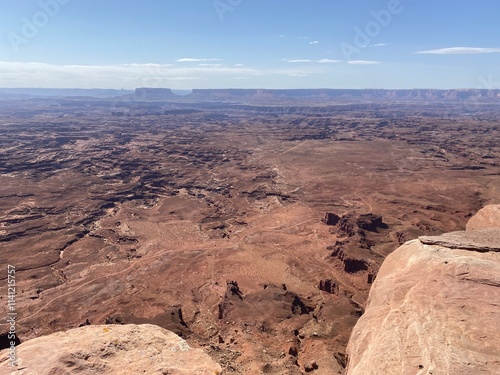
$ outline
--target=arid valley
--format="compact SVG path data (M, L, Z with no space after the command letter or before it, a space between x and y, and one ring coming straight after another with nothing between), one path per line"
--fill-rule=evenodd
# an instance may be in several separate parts
M17 331L20 342L85 325L150 323L173 331L220 364L225 374L343 374L347 363L346 347L354 325L363 314L371 286L385 257L405 242L423 236L465 229L468 219L485 205L500 202L500 90L198 90L180 97L167 90L139 89L119 96L29 96L5 94L0 99L0 265L15 265L17 292ZM6 273L2 271L0 303L6 305ZM4 350L8 327L2 320L0 330ZM75 369L83 359L74 359Z

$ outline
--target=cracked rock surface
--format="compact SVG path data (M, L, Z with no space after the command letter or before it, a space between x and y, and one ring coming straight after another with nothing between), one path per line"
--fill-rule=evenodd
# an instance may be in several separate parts
M82 327L37 338L23 343L17 348L18 367L10 367L7 350L0 352L0 374L7 374L42 375L75 373L82 374L139 374L202 375L213 375L221 373L221 367L200 349L193 349L185 341L175 334L160 327L152 325L99 325Z
M498 252L500 245L500 230L497 224L481 218L493 216L500 206L491 205L480 211L480 217L473 217L470 222L475 224L464 232L454 232L440 236L424 237L406 243L387 257L382 266L370 293L366 311L355 326L348 345L349 363L347 369L348 375L390 374L500 374L500 327L498 323L500 318L500 258Z
M500 251L500 229L478 229L471 231L460 231L448 233L438 236L423 236L419 237L420 242L427 245L437 245L452 249L465 249L485 252L490 251Z

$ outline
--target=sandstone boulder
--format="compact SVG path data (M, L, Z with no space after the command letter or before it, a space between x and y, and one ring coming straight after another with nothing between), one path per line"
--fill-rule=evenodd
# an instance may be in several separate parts
M353 330L347 349L348 359L347 375L433 374L438 375L500 374L500 304L500 229L487 229L485 223L496 228L500 222L490 222L491 212L499 212L497 206L479 213L480 217L471 219L470 232L454 232L443 236L426 237L408 242L389 255L384 262L371 289L365 313L360 319Z
M33 339L25 342L17 347L18 367L10 367L7 349L0 352L0 374L46 375L69 374L127 374L212 375L221 374L221 367L200 349L193 349L183 339L171 332L154 325L96 325L86 326Z
M492 228L500 228L500 205L488 205L479 211L471 218L467 224L466 229L468 231L479 229Z

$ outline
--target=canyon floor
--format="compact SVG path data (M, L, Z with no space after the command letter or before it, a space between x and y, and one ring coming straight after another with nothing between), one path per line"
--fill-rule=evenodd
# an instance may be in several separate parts
M469 218L485 204L500 202L500 110L493 106L466 108L460 104L412 103L399 102L359 104L291 106L267 104L252 105L126 101L107 99L3 99L0 104L0 264L16 266L17 332L21 341L89 324L151 323L180 334L193 347L204 349L229 374L343 374L346 363L345 348L354 324L363 313L368 291L384 258L406 240L463 229ZM7 306L7 272L2 270L0 304ZM2 344L9 327L2 321Z

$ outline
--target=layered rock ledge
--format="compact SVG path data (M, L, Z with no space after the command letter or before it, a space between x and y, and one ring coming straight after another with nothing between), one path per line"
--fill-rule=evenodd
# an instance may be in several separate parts
M157 326L151 325L96 325L86 326L33 339L25 342L17 347L17 367L11 367L7 349L0 352L0 374L44 375L73 374L127 374L212 375L221 374L221 367L200 349L192 349L185 341L175 334Z
M347 370L347 375L394 374L430 374L434 375L455 374L500 374L500 368L500 253L500 204L486 207L470 220L466 231L449 233L440 236L424 237L406 243L386 258L371 289L365 314L359 320L352 333L347 350L349 359Z

